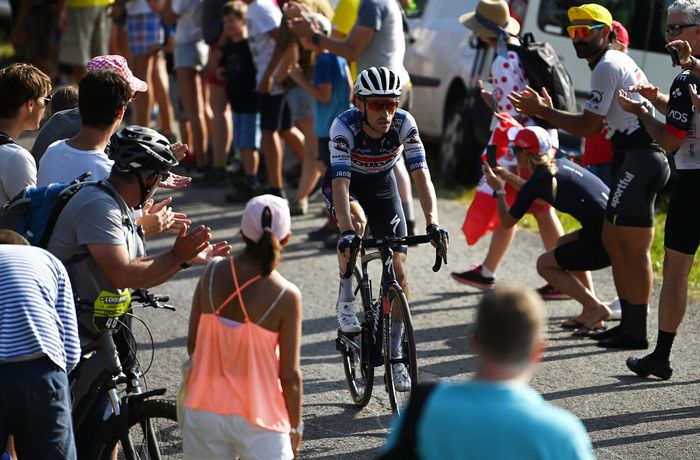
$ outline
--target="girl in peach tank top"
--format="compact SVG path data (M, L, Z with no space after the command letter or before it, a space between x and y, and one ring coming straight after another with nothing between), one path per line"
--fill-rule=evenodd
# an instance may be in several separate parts
M299 358L301 327L301 297L297 288L275 271L282 245L288 241L289 225L274 226L276 218L284 223L284 215L289 213L286 203L275 200L268 194L250 201L244 213L241 232L246 243L246 249L242 254L226 259L219 258L210 262L199 281L195 292L188 339L188 347L192 356L192 368L188 381L188 389L183 417L183 443L185 458L209 459L236 458L286 459L298 456L303 426L301 422L301 376Z

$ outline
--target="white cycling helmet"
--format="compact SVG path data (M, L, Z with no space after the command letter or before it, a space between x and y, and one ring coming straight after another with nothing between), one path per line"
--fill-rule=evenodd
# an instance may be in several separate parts
M354 89L356 96L364 97L369 96L388 96L399 97L401 94L401 82L399 76L387 67L372 67L361 72L358 76L355 82Z

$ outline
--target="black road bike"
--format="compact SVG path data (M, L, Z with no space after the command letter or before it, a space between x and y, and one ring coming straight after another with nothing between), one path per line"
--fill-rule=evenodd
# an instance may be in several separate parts
M168 302L168 297L150 294L145 290L136 290L131 296L131 307L125 312L109 312L102 316L110 327L97 333L90 342L82 346L81 361L69 377L73 402L72 410L74 430L79 440L79 459L111 460L116 451L116 458L129 460L146 459L171 459L182 458L182 436L177 421L175 402L152 398L165 395L166 389L162 388L144 391L145 380L140 363L136 355L136 343L130 326L133 318L139 319L133 313L133 307L138 306L174 310L171 306L160 302ZM111 406L111 416L104 422L96 422L91 412L96 404L102 405L106 398ZM100 314L105 312L94 312L94 303L77 300L76 304L79 314ZM129 353L125 363L121 363L115 337L128 347ZM86 429L92 434L86 442L81 432ZM150 335L148 326L142 322Z
M395 278L392 247L428 243L431 238L427 235L404 237L390 237L379 239L363 239L359 248L351 248L350 260L346 273L353 277L353 289L356 299L361 298L362 310L360 321L362 329L360 333L343 333L339 329L335 347L342 353L344 370L352 400L360 408L366 406L371 398L374 381L374 368L383 365L385 369L384 384L389 397L392 412L399 413L409 400L411 392L418 384L418 376L414 333L408 301L401 287ZM391 324L398 319L403 320L403 330L400 357L392 357ZM368 271L368 263L375 260L381 261L382 271L380 288L378 292L374 291ZM401 370L396 364L403 364L411 382L410 390L406 391L397 384ZM433 271L437 272L443 263L447 263L446 254L443 258L438 247ZM360 265L354 264L359 254ZM370 248L377 248L377 251L365 252Z

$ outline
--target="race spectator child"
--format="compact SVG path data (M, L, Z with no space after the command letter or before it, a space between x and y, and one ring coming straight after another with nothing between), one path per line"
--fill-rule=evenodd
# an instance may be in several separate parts
M260 115L258 111L258 99L255 92L256 82L255 78L256 70L248 43L247 14L248 6L244 1L237 0L226 4L222 7L223 31L219 44L222 56L219 74L227 79L226 94L233 111L234 133L234 148L240 152L245 177L243 183L235 186L232 194L227 195L227 202L246 202L260 191L261 185L258 177L260 136Z
M206 157L208 141L207 123L205 110L204 83L200 74L204 68L208 55L208 48L203 39L201 19L202 9L202 0L168 0L164 9L165 23L170 26L177 21L177 26L175 35L174 64L180 94L183 104L188 116L192 132L192 142L190 146L195 158L195 163L198 170L204 171L207 161Z
M290 68L290 77L304 90L314 98L313 115L313 132L317 139L317 145L307 145L307 149L312 150L319 161L315 161L312 184L315 184L324 168L330 165L329 136L330 127L334 119L341 113L349 108L350 94L352 83L349 76L349 70L347 62L344 58L331 53L324 49L316 49L317 53L312 83L307 80L300 66L296 64ZM309 14L309 18L324 35L329 36L331 31L331 23L326 17L320 14ZM304 190L300 188L297 192L297 202L301 204L305 210L308 206L308 195L311 190ZM304 43L305 46L313 46L308 43Z

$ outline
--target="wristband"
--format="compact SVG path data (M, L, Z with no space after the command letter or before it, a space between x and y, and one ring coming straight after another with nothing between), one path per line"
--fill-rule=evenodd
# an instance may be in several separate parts
M184 262L185 263L181 263L180 266L183 269L187 269L191 267L191 264Z
M311 42L315 45L319 45L321 37L322 36L318 33L313 33L311 37Z
M303 421L301 421L298 426L290 429L290 433L293 434L303 434L304 430L304 425Z
M497 189L499 190L494 190L493 195L491 195L495 198L501 196L505 196L506 194L505 190L503 189Z

